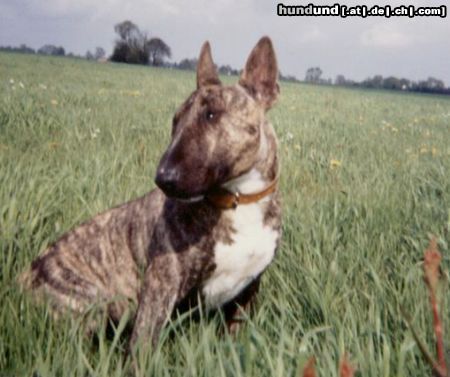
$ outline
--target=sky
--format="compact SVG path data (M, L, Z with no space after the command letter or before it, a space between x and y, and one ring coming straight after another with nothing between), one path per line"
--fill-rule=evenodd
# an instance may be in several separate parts
M450 87L450 18L430 17L366 17L277 17L277 1L257 0L100 0L0 0L0 45L17 45L24 43L34 48L38 48L45 44L61 45L69 52L83 54L99 45L111 54L115 38L114 25L128 18L152 36L161 37L172 49L172 61L196 57L203 42L208 39L212 46L214 60L218 65L229 64L235 68L242 68L251 49L262 35L269 35L273 40L281 72L303 79L308 68L318 66L323 70L323 78L335 78L337 74L359 81L376 74L409 78L413 80L425 79L431 76L441 79ZM393 6L404 4L397 0L381 3L370 1L360 2L353 0L339 2L350 7L363 3L368 6L389 4ZM334 5L336 0L299 1L285 0L285 4L306 5L312 2L317 5ZM404 5L425 6L445 5L446 1L415 0L408 1Z

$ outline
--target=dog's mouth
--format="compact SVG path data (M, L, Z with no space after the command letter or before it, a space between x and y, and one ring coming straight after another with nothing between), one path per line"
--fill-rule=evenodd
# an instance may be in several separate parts
M205 195L195 195L197 196L186 197L168 196L169 197L172 199L176 200L183 203L197 203L203 201L205 197ZM167 197L167 194L166 195Z
M170 186L158 184L160 182L157 182L158 187L162 190L166 197L180 202L187 203L195 203L199 202L203 200L207 194L206 192L202 191L190 192L176 188L175 186Z
M193 203L198 202L204 199L206 193L202 192L190 193L177 190L168 190L164 189L160 188L164 193L166 197L182 202L189 203Z
M206 191L194 193L190 193L179 191L174 191L162 190L167 198L183 203L189 204L198 203L210 198L211 197L219 196L225 194L232 194L229 190L222 185L216 185Z
M159 176L157 175L155 182L158 187L164 192L165 196L171 199L176 200L180 202L187 203L195 203L200 202L206 198L207 198L209 194L217 192L221 188L222 184L221 182L215 182L213 185L209 184L202 184L194 185L193 182L187 183L182 184L178 179L163 179L166 177L162 175ZM191 187L196 186L198 187Z

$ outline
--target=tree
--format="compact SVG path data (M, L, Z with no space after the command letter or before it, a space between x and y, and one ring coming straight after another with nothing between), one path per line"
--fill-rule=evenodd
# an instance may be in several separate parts
M305 78L305 82L314 83L319 83L322 73L322 69L321 71L320 67L311 67L313 68L309 68L306 72Z
M346 85L346 80L344 75L340 74L338 74L335 79L335 85L342 86Z
M401 80L400 78L401 89L404 90L409 90L411 87L411 81L407 79L403 78Z
M442 80L437 79L433 77L429 77L426 82L427 84L428 89L429 89L432 91L440 91L444 89L445 87L445 86Z
M34 49L31 48L24 44L21 44L17 50L18 52L25 53L29 53L33 54L35 53Z
M197 65L197 59L190 59L184 58L186 59L181 60L177 66L178 69L185 70L195 70Z
M101 47L96 47L94 55L94 59L97 60L103 59L104 58L106 54L105 50Z
M18 53L35 54L36 53L34 49L30 47L25 44L21 44L19 47L7 46L0 46L0 51L1 51L13 52Z
M63 47L62 46L58 47L53 45L47 44L38 49L37 53L38 52L39 54L48 55L59 56L63 56L65 55L65 51Z
M375 75L372 80L374 89L375 88L382 88L383 84L383 76L381 75Z
M371 88L380 89L384 87L384 80L382 76L380 75L376 75L372 78L368 78L361 82L359 85L367 88ZM390 83L395 82L391 79L393 78L388 78L388 83Z
M140 31L137 25L132 22L128 20L122 22L115 25L114 28L115 31L119 36L121 40L129 42L138 37L140 37L141 32Z
M127 20L115 25L114 29L120 38L116 41L111 60L113 61L134 64L147 64L149 57L148 50L146 46L147 42L147 36L141 32L137 25L128 20Z
M135 64L148 64L149 62L154 65L161 65L165 57L171 57L171 52L170 47L163 41L159 38L149 38L146 32L142 32L137 25L132 22L127 20L115 25L114 29L120 38L115 43L113 53L110 59L116 62L121 62Z
M402 89L402 84L398 78L393 76L392 76L385 78L383 81L383 88L386 89L394 90L398 90Z
M170 58L171 56L171 49L162 39L158 38L151 38L146 44L146 48L148 49L149 57L149 63L154 66L158 66L162 65L165 57Z
M299 82L299 80L293 75L284 75L280 70L279 73L279 79L280 81L295 82Z
M219 67L218 68L218 72L221 74L229 76L232 75L238 75L238 70L233 68L230 65L226 64L228 65L223 65Z

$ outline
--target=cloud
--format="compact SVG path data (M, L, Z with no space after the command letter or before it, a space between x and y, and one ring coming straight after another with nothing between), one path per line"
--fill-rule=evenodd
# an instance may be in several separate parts
M103 15L113 15L119 17L123 17L139 15L168 15L172 16L181 14L184 6L179 0L169 0L162 2L154 0L137 0L130 2L123 2L120 0L104 0L100 1L84 0L48 0L44 1L40 0L27 0L27 7L31 13L43 16L52 17L66 17L83 16L88 15L94 19Z
M6 20L14 20L16 16L17 18L17 13L14 8L6 3L0 3L0 11L1 19Z
M367 47L390 48L402 48L411 46L414 42L413 37L409 34L407 34L399 29L395 24L381 23L375 25L369 29L363 32L360 39L362 45Z
M161 6L162 11L168 14L173 15L179 15L182 11L182 6L179 5L181 4L177 4L176 1L165 1L160 4Z
M51 0L45 1L35 0L31 0L27 2L27 10L32 14L50 17L60 17L77 15L84 14L89 8L89 0L80 0L76 1L66 0ZM96 7L97 6L91 5L90 8Z
M313 26L301 34L298 38L298 41L302 43L308 43L320 41L325 39L325 33L317 26Z

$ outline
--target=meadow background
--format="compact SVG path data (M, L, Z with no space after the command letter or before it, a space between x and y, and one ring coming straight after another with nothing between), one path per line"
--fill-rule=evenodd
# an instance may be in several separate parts
M434 352L432 327L427 294L422 278L421 260L431 235L436 235L443 258L443 273L449 272L450 212L450 99L445 97L282 83L280 101L268 115L278 134L282 164L281 185L284 211L283 242L275 261L264 276L257 312L236 339L218 333L221 315L196 323L187 316L175 320L163 333L163 340L155 351L140 350L139 376L298 376L310 355L316 355L319 376L337 376L337 363L344 351L358 368L358 376L418 376L431 375L401 315L400 306L410 313L417 331ZM111 337L100 331L96 340L83 336L82 321L68 318L53 322L45 306L37 306L21 294L14 279L38 253L67 230L96 213L151 191L156 165L168 142L173 113L195 86L194 73L173 70L98 63L70 59L0 53L0 376L123 376L130 364L122 362L126 339L123 321ZM448 282L444 282L440 298L446 340L450 339ZM227 84L237 78L222 78Z

